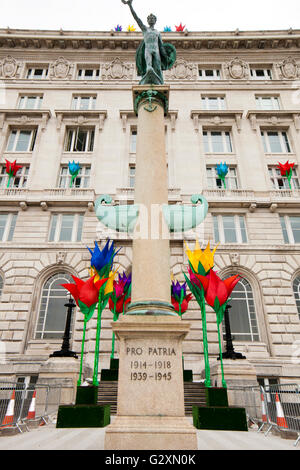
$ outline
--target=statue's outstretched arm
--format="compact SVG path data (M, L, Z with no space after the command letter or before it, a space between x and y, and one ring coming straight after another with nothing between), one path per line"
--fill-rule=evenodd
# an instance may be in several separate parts
M146 30L147 29L146 27L141 20L137 15L132 6L132 1L134 0L122 0L122 3L127 4L129 4L128 5L135 20L139 26L142 31Z

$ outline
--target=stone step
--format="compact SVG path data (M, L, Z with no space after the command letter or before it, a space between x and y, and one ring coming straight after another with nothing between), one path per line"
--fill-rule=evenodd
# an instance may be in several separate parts
M204 384L200 383L184 382L184 390L185 412L186 416L192 416L192 408L194 405L199 407L206 406L206 400L205 389ZM113 382L105 381L100 383L98 390L98 405L111 405L111 415L115 415L117 410L117 394L118 382Z

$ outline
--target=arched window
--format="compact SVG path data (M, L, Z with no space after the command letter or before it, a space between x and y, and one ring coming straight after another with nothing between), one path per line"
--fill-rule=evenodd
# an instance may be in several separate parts
M66 273L57 273L49 278L44 284L42 288L38 319L35 332L35 339L49 339L62 338L65 328L67 308L64 306L67 302L68 298L68 294L65 288L62 287L61 284L73 282L71 276Z
M249 282L243 278L238 283L233 290L229 304L232 308L229 309L229 315L231 332L234 340L237 341L247 341L252 342L260 340L259 335L255 306L252 288ZM224 327L224 321L223 323L223 329Z
M296 302L297 309L299 317L300 319L300 275L299 275L294 279L293 284L293 290Z

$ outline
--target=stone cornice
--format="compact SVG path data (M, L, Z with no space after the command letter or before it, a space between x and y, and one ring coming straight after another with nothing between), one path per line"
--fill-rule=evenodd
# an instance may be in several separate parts
M2 29L0 32L0 48L19 49L56 49L60 50L69 49L83 49L87 50L94 49L98 50L107 49L114 50L115 48L136 50L142 38L142 32L116 32L112 31L102 32L58 31L20 30ZM188 32L190 31L162 33L163 40L174 44L177 49L261 49L283 49L300 48L300 30L262 31L236 31L232 32Z
M103 130L104 125L104 121L107 117L107 110L55 110L55 114L57 119L57 129L60 129L63 121L68 124L79 125L88 125L94 123L98 123L99 127L99 130Z
M46 110L39 109L35 110L31 109L0 109L0 129L2 129L5 121L15 124L26 125L35 124L33 125L41 124L42 130L45 129L47 123L51 116L51 110Z
M241 121L243 114L243 110L192 110L190 115L193 120L194 124L195 131L199 131L199 124L201 120L205 121L206 125L225 125L230 123L235 122L239 133L241 129Z
M277 126L288 125L293 122L297 131L300 131L300 111L294 110L249 110L247 113L246 118L250 120L251 126L254 131L258 130L257 129L257 125L273 126Z

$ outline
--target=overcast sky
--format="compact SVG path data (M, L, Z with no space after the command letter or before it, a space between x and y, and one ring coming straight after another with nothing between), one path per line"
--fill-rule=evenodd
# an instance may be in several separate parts
M300 0L237 0L213 0L209 2L198 0L133 0L133 5L141 19L145 22L148 14L152 11L158 18L157 29L163 30L164 26L171 26L173 31L181 21L189 31L234 31L237 27L241 30L284 29L300 29ZM66 30L105 31L112 29L119 23L126 31L128 24L135 24L127 6L121 3L122 0L6 0L2 2L0 18L0 27L4 29L8 26L13 29L47 29L56 30L62 28Z

